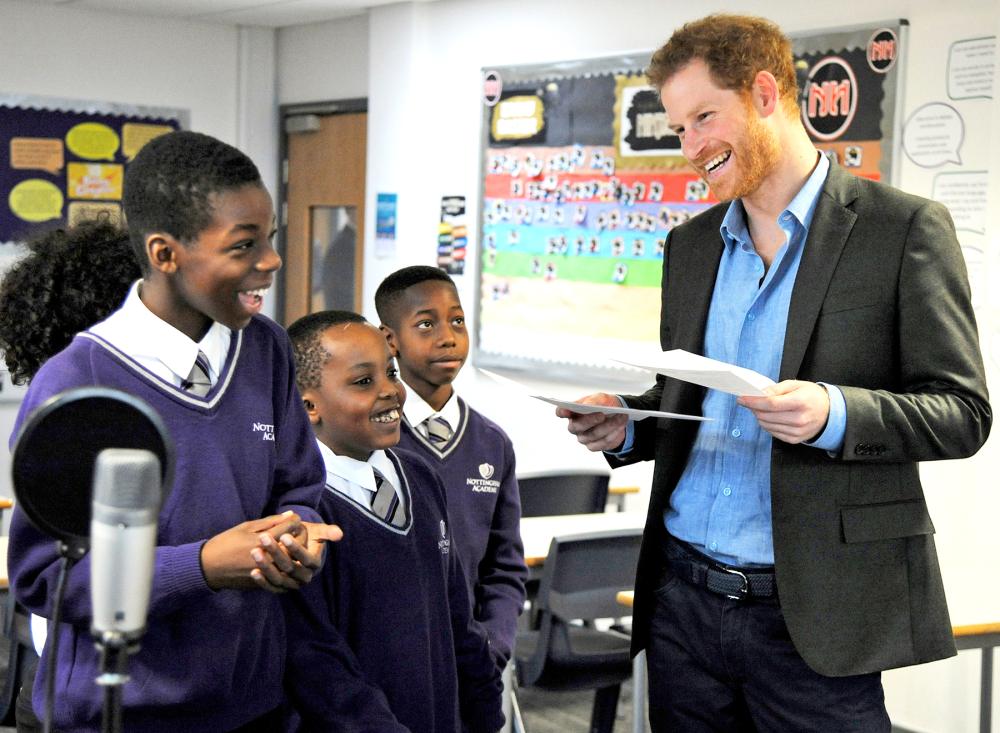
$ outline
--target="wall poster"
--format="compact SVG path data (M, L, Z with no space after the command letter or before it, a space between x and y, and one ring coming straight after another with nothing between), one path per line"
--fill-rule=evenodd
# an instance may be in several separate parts
M21 242L42 231L84 219L104 216L120 221L124 169L145 143L156 136L188 126L188 112L183 110L19 95L0 94L0 148L6 153L0 165L0 245Z
M650 53L560 63L490 69L504 81L497 104L483 107L483 169L476 332L474 360L478 366L534 370L547 376L628 377L628 373L607 360L635 348L657 343L664 240L669 230L716 203L705 182L686 166L677 137L672 135L656 90L649 87L642 72ZM894 179L900 85L905 20L793 36L803 121L818 147L854 173L878 180Z

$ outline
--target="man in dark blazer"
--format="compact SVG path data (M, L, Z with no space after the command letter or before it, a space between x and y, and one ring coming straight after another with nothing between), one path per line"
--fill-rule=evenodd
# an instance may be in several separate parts
M714 421L650 420L629 424L623 417L558 411L584 446L607 452L612 465L655 459L650 507L636 579L633 650L647 649L653 731L889 731L879 671L951 656L955 649L917 462L971 456L986 440L992 420L965 266L950 218L944 206L847 174L818 153L801 125L790 43L775 25L762 19L718 14L683 26L653 57L648 73L688 160L723 202L670 232L665 246L660 337L663 350L682 349L755 369L777 381L765 397L733 396L660 376L650 390L639 396L591 395L580 401L706 415Z

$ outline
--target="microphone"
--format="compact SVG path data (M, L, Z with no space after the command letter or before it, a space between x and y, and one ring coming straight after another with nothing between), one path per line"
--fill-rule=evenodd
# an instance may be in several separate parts
M159 458L148 449L108 448L99 452L94 465L92 510L90 528L92 631L96 639L123 638L127 641L137 641L144 632L151 588L157 533L157 518L161 502L161 468Z

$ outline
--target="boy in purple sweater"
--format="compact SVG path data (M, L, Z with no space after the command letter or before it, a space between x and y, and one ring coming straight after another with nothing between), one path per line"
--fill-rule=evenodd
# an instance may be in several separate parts
M300 731L370 733L462 733L492 733L502 726L499 678L483 628L471 618L471 606L459 557L453 550L452 531L443 486L428 465L415 455L389 449L399 441L402 408L406 395L383 335L360 315L344 311L324 311L301 318L288 328L295 350L298 385L326 467L326 488L318 507L324 519L344 528L344 539L331 549L321 576L300 593L285 596L289 644L288 690L303 721Z
M70 388L95 384L119 389L145 400L160 414L174 441L176 457L174 485L160 513L148 626L140 651L129 660L130 682L123 688L125 730L252 733L275 730L282 717L285 634L277 593L307 583L322 561L322 541L338 539L340 530L320 523L314 508L323 484L323 469L295 385L292 352L282 329L259 314L264 294L281 262L271 244L275 214L254 163L239 151L206 135L177 131L148 142L126 171L124 206L142 275L118 311L73 339L69 346L46 362L32 380L15 425L12 443L28 416L50 396ZM63 733L99 730L103 695L95 682L100 663L90 635L90 565L87 556L69 571L56 669L54 729ZM32 612L47 616L58 567L55 546L16 509L11 524L9 568L16 599ZM35 712L43 710L43 674L38 673L33 696ZM44 669L50 649L46 644L39 669Z
M512 444L504 430L459 399L451 385L468 356L469 340L463 309L454 283L442 269L425 266L410 266L389 275L376 290L375 305L392 352L396 356L402 379L411 392L404 413L400 447L417 452L441 477L447 493L457 551L465 568L467 585L474 604L474 617L486 627L497 664L502 669L512 654L517 619L525 602L524 583L527 575L519 529L520 505Z

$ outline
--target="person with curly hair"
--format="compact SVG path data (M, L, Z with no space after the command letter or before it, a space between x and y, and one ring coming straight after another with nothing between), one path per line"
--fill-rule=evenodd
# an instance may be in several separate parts
M0 347L14 384L26 384L46 360L68 346L74 335L109 316L123 301L132 283L142 276L132 251L127 231L107 221L98 220L44 233L28 243L28 253L9 270L0 285Z

